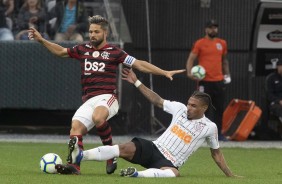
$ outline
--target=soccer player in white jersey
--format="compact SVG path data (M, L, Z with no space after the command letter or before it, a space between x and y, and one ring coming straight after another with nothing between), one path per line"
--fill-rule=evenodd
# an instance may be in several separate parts
M140 165L148 169L141 171L137 171L135 168L131 167L121 170L121 176L142 177L173 177L180 176L178 168L182 166L195 151L206 141L210 148L212 157L218 166L227 177L239 177L233 174L226 163L224 157L219 148L217 125L204 116L204 114L208 107L212 105L211 99L209 95L205 93L197 91L194 92L189 99L187 105L177 102L162 99L159 95L149 89L138 80L134 72L128 69L123 69L123 79L135 85L138 89L151 103L169 113L172 114L172 119L171 123L164 133L155 141L151 141L140 138L134 138L129 142L123 144L111 146L101 146L90 150L82 151L78 148L78 140L75 136L72 141L72 160L76 163L80 163L81 161L92 160L100 161L110 159L114 157L120 157L132 163ZM72 165L67 165L63 168L67 171L64 173L69 173L73 170Z

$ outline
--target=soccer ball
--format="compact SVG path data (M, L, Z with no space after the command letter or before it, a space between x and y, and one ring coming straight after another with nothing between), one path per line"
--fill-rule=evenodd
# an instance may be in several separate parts
M56 171L55 166L57 164L62 164L62 160L57 154L53 153L48 153L46 154L41 158L40 163L40 168L43 172L51 174L53 174L57 173L57 169Z
M197 66L192 67L191 72L192 75L200 80L204 79L205 77L206 72L203 66L199 65L195 65Z

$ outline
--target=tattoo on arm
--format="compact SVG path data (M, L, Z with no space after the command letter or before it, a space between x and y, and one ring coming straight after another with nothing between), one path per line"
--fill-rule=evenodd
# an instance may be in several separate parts
M223 155L220 151L219 149L213 150L212 148L211 150L212 156L214 160L218 166L224 173L225 175L231 177L229 176L233 176L232 172L231 171L227 165Z
M143 84L138 87L138 88L141 93L153 104L158 107L161 108L163 107L163 102L164 100L156 93L148 88L144 85Z

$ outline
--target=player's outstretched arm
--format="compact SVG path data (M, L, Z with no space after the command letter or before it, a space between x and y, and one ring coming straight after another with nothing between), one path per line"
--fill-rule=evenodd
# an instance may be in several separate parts
M234 175L227 165L225 161L224 157L220 150L221 149L209 149L211 150L211 154L213 159L221 170L222 170L227 177L241 177L243 176Z
M164 100L156 93L148 88L138 80L135 74L132 70L133 69L124 68L122 72L122 79L128 81L130 83L135 85L139 90L151 103L160 108L163 108L163 104Z
M43 38L41 34L34 28L31 28L28 30L29 34L29 39L31 40L35 40L37 41L46 47L49 51L55 55L62 57L69 57L68 53L67 52L67 48L65 48L57 44L51 42Z
M140 60L136 60L133 65L132 67L144 73L151 73L155 75L162 75L170 79L171 80L173 80L173 75L181 73L187 70L184 69L180 70L175 70L169 71L163 70L156 66L151 64L148 62Z

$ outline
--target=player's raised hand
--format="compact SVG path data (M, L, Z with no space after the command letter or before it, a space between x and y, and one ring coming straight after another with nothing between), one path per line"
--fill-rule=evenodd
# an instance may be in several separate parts
M124 68L122 71L122 79L128 81L128 82L133 84L134 83L138 80L137 79L136 75L133 71L133 70L128 68Z
M28 36L30 40L35 40L39 42L43 40L43 37L41 35L35 28L31 27L30 27L28 31L29 35L28 33Z
M173 75L185 72L187 70L185 69L180 69L182 70L177 70L167 71L165 76L171 80L173 80Z

